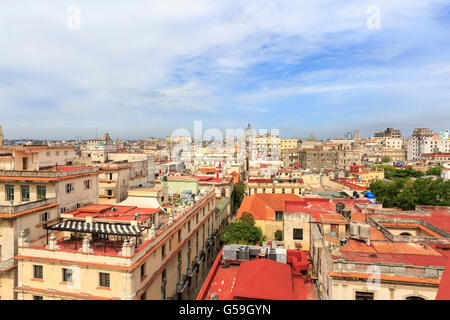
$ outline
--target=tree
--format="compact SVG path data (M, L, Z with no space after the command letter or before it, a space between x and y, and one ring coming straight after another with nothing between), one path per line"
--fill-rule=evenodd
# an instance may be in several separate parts
M392 161L391 160L389 157L385 156L382 157L382 162L385 163Z
M431 168L426 171L426 175L431 175L438 176L440 177L442 172L442 168L444 167L441 166L436 166Z
M225 227L221 234L222 241L226 244L259 244L261 245L265 238L260 227L255 226L255 222L252 215L248 212L244 212L241 218L235 222L231 222Z
M244 223L246 223L252 226L256 225L255 224L254 218L252 214L248 212L243 212L239 220Z
M282 232L281 230L277 230L276 232L275 230L274 237L277 242L278 241L282 241Z
M397 207L406 210L412 210L417 205L450 206L450 180L445 181L441 178L434 179L430 178L421 178L413 179L408 177L406 178L395 178L394 181L376 181L370 184L370 189L373 193L378 203L382 203L384 207Z
M238 210L244 197L245 197L245 185L241 182L235 185L234 184L233 199L233 210L236 211Z

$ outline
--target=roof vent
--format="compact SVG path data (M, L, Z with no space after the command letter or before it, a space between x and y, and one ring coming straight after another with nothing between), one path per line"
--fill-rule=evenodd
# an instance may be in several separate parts
M116 207L112 207L111 210L113 212L117 212L117 208Z

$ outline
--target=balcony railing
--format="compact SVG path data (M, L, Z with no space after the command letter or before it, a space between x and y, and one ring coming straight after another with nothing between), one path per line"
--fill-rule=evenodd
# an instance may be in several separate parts
M45 206L51 204L55 204L56 202L56 197L52 197L54 198L49 198L30 202L18 203L4 202L0 202L0 213L14 214L34 209Z
M97 172L100 169L96 168L79 168L81 169L76 169L68 171L44 171L40 170L32 171L8 170L0 170L0 176L11 177L24 177L56 178L70 176L76 174L81 174Z

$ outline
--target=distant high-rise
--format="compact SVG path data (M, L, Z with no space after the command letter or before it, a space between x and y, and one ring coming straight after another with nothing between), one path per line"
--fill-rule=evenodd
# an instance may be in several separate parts
M345 138L348 139L353 139L354 138L354 134L352 132L348 132L345 134Z
M401 131L398 129L391 128L387 128L385 131L375 132L374 137L384 137L397 138L401 138Z
M311 141L315 141L314 133L310 133L309 140Z
M440 135L442 139L447 140L449 139L449 131L448 129L444 129L440 131ZM1 133L1 129L0 131Z
M353 137L355 140L359 140L360 138L360 132L359 130L355 130L353 136Z

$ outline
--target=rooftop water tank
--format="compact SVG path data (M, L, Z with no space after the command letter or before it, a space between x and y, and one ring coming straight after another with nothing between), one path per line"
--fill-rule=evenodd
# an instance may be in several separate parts
M365 239L369 239L370 237L370 224L366 223L361 223L359 227L360 238Z
M351 221L349 225L349 232L351 236L355 237L359 237L359 224L355 222L353 222Z

